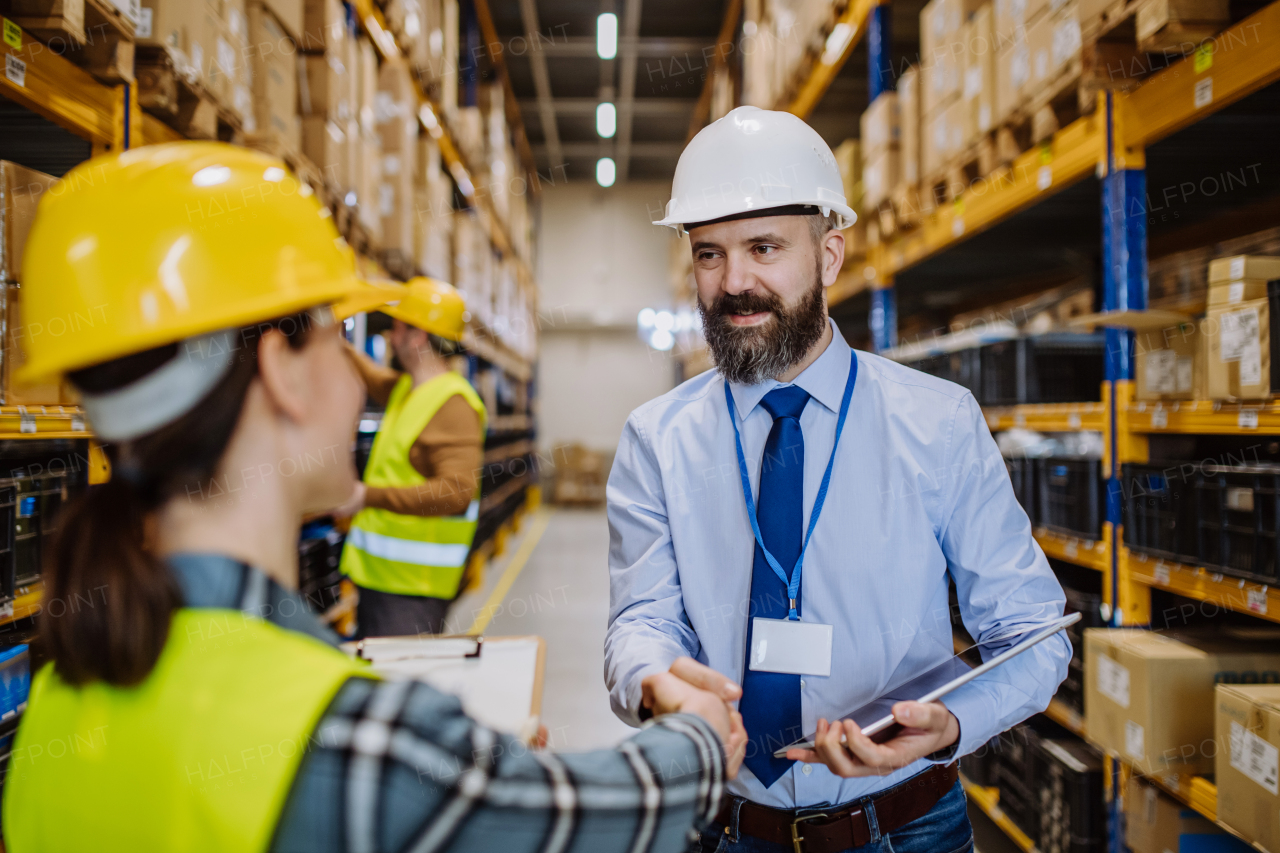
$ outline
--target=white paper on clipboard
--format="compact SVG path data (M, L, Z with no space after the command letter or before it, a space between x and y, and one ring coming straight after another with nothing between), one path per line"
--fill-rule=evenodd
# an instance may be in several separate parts
M862 733L870 737L885 731L895 724L891 711L892 705L900 701L911 699L921 702L936 701L966 683L1008 661L1081 619L1081 613L1073 613L1041 625L1012 634L991 638L939 663L889 690L875 700L850 713L841 715L836 719L852 719L863 724ZM815 734L812 733L774 752L774 757L784 757L789 749L812 748ZM984 663L975 667L965 661L964 656L976 649L980 652Z
M536 734L541 704L546 642L539 636L512 637L437 637L373 638L346 646L349 652L370 661L373 670L383 678L421 680L444 692L458 696L467 714L487 727L526 739Z

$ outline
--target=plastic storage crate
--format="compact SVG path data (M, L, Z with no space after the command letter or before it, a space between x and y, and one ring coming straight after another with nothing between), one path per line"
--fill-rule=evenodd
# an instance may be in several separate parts
M1072 658L1069 663L1068 675L1059 686L1054 698L1083 716L1083 689L1084 685L1083 648L1083 631L1088 628L1097 628L1106 626L1101 614L1102 595L1095 593L1088 593L1063 586L1066 599L1065 614L1078 612L1083 615L1080 621L1068 627L1065 631L1072 645Z
M1270 583L1277 582L1277 538L1279 505L1276 498L1280 480L1280 465L1265 465L1246 467L1204 465L1197 469L1195 485L1199 563L1225 574Z
M959 384L977 395L980 387L981 374L979 352L978 348L970 348L956 352L935 354L907 364L912 368L936 377Z
M1122 490L1125 507L1124 543L1133 551L1185 562L1197 562L1195 489L1193 481L1180 473L1181 467L1176 463L1157 465L1127 463L1122 466Z
M1103 499L1103 484L1100 460L1057 457L1035 459L1038 495L1037 524L1056 532L1092 540L1100 540Z
M1081 741L1072 739L1044 739L1037 744L1036 762L1038 833L1032 835L1041 853L1101 853L1106 849L1106 817L1104 796L1102 755Z
M314 611L322 612L339 600L341 578L340 564L344 538L330 523L314 522L304 526L299 541L299 576L298 591Z
M1027 403L1095 402L1100 400L1104 369L1105 337L1100 334L1055 333L988 344L980 348L980 385L979 402L984 405L1009 405Z
M995 782L1000 794L1000 806L1013 823L1034 839L1038 834L1039 828L1036 756L1041 738L1031 726L1023 724L1014 727L1001 736L995 759Z
M1018 502L1027 514L1033 527L1037 524L1037 510L1036 467L1033 459L1026 457L1006 457L1004 461Z
M12 600L18 588L34 583L40 578L45 544L56 531L62 505L79 489L85 486L85 472L67 469L54 472L42 472L36 475L0 479L0 602Z
M0 721L7 720L20 714L25 708L29 696L31 683L29 655L29 650L27 644L21 644L0 652Z

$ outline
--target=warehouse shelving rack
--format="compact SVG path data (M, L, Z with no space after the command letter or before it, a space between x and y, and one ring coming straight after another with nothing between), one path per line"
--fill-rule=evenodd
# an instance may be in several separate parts
M1262 404L1226 404L1209 401L1155 404L1133 400L1132 332L1157 312L1147 313L1147 239L1145 215L1108 215L1108 211L1146 210L1146 148L1280 79L1280 2L1273 2L1201 45L1195 53L1151 75L1131 92L1099 92L1095 109L1056 132L1050 141L1026 151L1008 167L976 182L952 202L924 215L921 227L869 248L863 273L871 283L869 318L874 350L885 351L897 346L896 277L1095 175L1103 183L1099 223L1102 236L1104 311L1092 319L1107 327L1106 377L1098 403L991 407L984 412L992 432L1022 426L1044 432L1100 431L1104 439L1103 471L1110 478L1118 477L1124 462L1148 462L1148 436L1163 434L1214 435L1280 434L1280 400ZM1035 537L1048 556L1102 573L1103 616L1114 626L1144 626L1150 623L1152 589L1166 590L1190 599L1280 623L1280 590L1129 551L1123 544L1121 495L1110 489L1100 541L1074 540L1037 528ZM840 21L864 21L857 34L869 31L870 103L887 87L876 69L889 68L883 5L849 2ZM1169 794L1216 823L1216 788L1208 779L1167 777L1152 780ZM1117 756L1107 756L1108 849L1120 853L1124 848L1120 794L1133 770ZM803 117L811 111L850 52L854 39L832 67L817 59L790 110ZM1000 811L998 792L963 781L970 798L1023 851L1035 850L1034 843ZM1087 733L1080 715L1054 700L1044 715L1083 738ZM837 288L829 295L833 305L853 295L857 288Z
M0 57L7 71L0 79L0 96L52 121L73 134L89 141L95 156L140 146L181 140L186 137L139 107L133 84L107 85L6 20L5 39L0 42ZM443 112L418 88L420 124L438 143L442 157L461 194L478 213L493 246L504 256L515 259L518 281L532 305L536 305L537 289L530 260L516 251L516 244L489 198L476 187L473 171L442 119ZM86 426L83 409L73 406L0 406L0 439L48 438L90 439L90 483L105 482L110 473L107 459ZM472 578L481 576L487 562L503 555L508 537L518 530L523 517L541 504L541 492L530 473L507 482L485 500L490 508L509 503L521 491L523 497L485 540L476 543L467 570ZM471 321L463 337L464 349L523 383L532 382L534 364L510 348L477 321ZM354 0L356 16L383 59L402 53L380 12L369 0ZM15 600L0 607L0 625L35 615L41 605L42 585L38 583L17 590ZM532 452L533 420L528 413L495 417L491 426L517 439L511 444ZM389 277L376 260L362 256L357 259L364 275ZM323 615L332 622L351 612L353 602L346 598ZM485 462L510 458L511 448L506 445L486 451Z

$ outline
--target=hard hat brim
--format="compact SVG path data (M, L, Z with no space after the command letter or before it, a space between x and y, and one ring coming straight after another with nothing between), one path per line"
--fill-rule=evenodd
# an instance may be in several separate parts
M461 342L463 334L455 333L435 324L423 322L422 318L411 312L402 309L397 305L385 305L380 311L409 325L441 338L455 342Z
M333 305L334 317L339 320L344 320L358 313L379 310L402 299L408 290L405 286L397 282L382 280L369 280L360 282L359 288Z
M736 210L726 210L723 214L706 216L686 222L686 217L670 216L652 222L653 225L670 227L682 233L690 226L726 221L735 218L751 218L778 215L812 215L808 214L782 213L780 209L792 209L798 206L810 206L827 209L843 218L845 223L839 225L840 229L851 227L857 220L857 213L846 205L824 200L801 200L788 202L748 211Z

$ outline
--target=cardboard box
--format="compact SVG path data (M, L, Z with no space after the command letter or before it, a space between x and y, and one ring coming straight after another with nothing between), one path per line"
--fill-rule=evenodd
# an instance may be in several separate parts
M1208 307L1235 305L1241 302L1267 298L1268 294L1268 279L1239 279L1232 281L1221 281L1211 284L1208 289Z
M1212 307L1207 312L1204 329L1207 346L1207 394L1210 399L1229 400L1267 399L1272 391L1271 362L1271 320L1268 299L1258 299L1233 305Z
M999 126L1016 109L1022 105L1030 76L1030 49L1025 37L1025 31L1021 31L1019 36L997 53L995 75L994 123Z
M863 171L863 205L866 210L873 210L883 201L887 200L900 177L900 167L899 148L890 146L865 163Z
M399 253L411 261L415 252L414 175L417 170L418 140L418 123L416 115L416 97L408 64L402 60L386 60L380 67L376 97L375 116L382 161L379 191L379 212L381 217L382 249Z
M351 105L348 99L350 87L347 77L348 69L340 54L330 53L304 56L305 74L300 80L299 107L301 115L328 118L338 121L344 121L352 115Z
M921 68L921 100L923 113L927 115L935 113L960 96L962 81L963 56L962 43L956 41L956 51L939 52L931 58L927 58Z
M1210 284L1245 279L1257 279L1266 280L1280 278L1280 256L1252 255L1239 255L1230 257L1216 258L1210 262L1208 278Z
M303 11L303 26L299 43L302 50L309 52L340 54L348 37L345 4L340 0L305 0Z
M1136 43L1145 51L1185 51L1188 47L1212 36L1231 25L1230 0L1153 0L1138 6L1135 16Z
M41 197L57 180L53 176L24 167L10 161L0 160L0 282L11 282L20 281L24 246Z
M302 150L304 155L322 171L326 185L341 190L349 185L348 160L348 142L344 123L318 115L302 117Z
M984 0L931 0L920 12L920 43L922 62L926 65L941 53L950 53L958 58L963 53L963 47L951 44L957 41L961 28L982 4Z
M1141 774L1180 773L1204 774L1212 771L1215 753L1213 728L1214 684L1223 680L1280 680L1280 645L1255 638L1234 640L1227 634L1160 633L1139 629L1087 629L1084 633L1085 725L1089 741L1134 765Z
M142 0L136 32L136 43L145 46L164 46L185 52L189 50L187 35L189 25L197 20L195 13L203 14L203 4L186 2L182 0Z
M1208 820L1137 777L1131 777L1126 788L1124 806L1127 845L1132 853L1176 853L1194 850L1200 853L1225 853L1236 850L1244 853L1250 849Z
M996 52L992 5L986 4L975 13L965 28L965 39L966 49L963 69L962 98L965 104L965 131L966 145L976 141L979 136L995 128L995 80Z
M920 73L917 67L911 66L901 75L898 82L898 92L901 142L901 172L903 181L908 185L914 187L920 182L920 140L921 126Z
M898 147L900 139L899 99L896 92L886 91L874 100L862 115L860 123L862 149L864 158L870 161L889 147Z
M298 113L298 70L297 55L279 21L263 6L256 2L250 2L248 16L252 62L252 95L257 133L273 137L278 144L291 151L298 151L301 147L301 122Z
M1280 753L1280 684L1218 684L1215 696L1215 730L1217 745L1215 776L1218 793L1218 820L1269 850L1280 850L1280 797L1278 757Z
M3 405L37 406L71 404L70 387L56 381L48 381L32 384L21 383L15 380L16 371L26 363L22 342L24 331L21 310L21 287L17 284L0 282L4 297L4 331L5 335L3 359Z
M401 59L390 59L383 62L379 68L374 103L374 118L383 151L408 151L409 157L416 158L418 132L417 101L410 70L406 62Z
M962 150L964 141L965 111L963 102L957 99L947 106L940 108L933 114L926 118L921 137L921 175L923 180L931 181L938 177L946 166L949 159Z
M286 35L295 42L294 50L303 31L304 17L304 0L258 0L263 3L284 29Z
M1015 41L1026 36L1026 30L1051 8L1051 0L993 0L993 22L997 49L1003 49ZM1055 9L1062 4L1060 0L1052 3Z
M1202 352L1203 342L1197 322L1189 322L1175 326L1135 334L1135 399L1147 401L1197 399L1197 390L1205 387Z
M1031 95L1050 84L1065 70L1072 61L1079 58L1082 47L1082 40L1077 4L1073 2L1067 4L1058 12L1041 16L1027 27L1027 42L1030 53L1030 71L1024 95Z
M851 138L843 141L833 152L841 174L843 190L847 204L862 216L863 204L862 160L860 140Z

